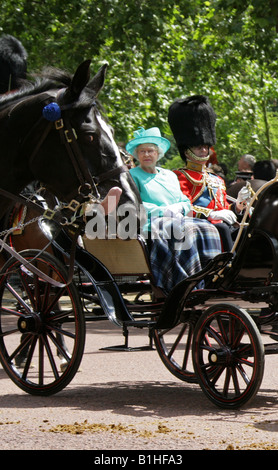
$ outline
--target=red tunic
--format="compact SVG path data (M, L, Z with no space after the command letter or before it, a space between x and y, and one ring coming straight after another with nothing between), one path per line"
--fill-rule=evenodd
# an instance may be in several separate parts
M199 171L187 168L174 171L179 180L182 192L190 199L193 206L194 215L197 216L202 214L208 217L210 210L215 210L230 209L230 205L227 200L226 189L224 180L220 177L209 172L207 170Z

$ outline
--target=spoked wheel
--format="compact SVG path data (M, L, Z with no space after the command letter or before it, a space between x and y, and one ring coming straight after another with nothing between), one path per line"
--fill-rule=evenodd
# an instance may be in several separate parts
M16 385L28 393L35 395L50 395L58 392L68 385L76 373L82 358L85 341L85 322L76 286L72 283L67 286L67 274L62 264L55 258L47 253L39 254L38 250L27 250L20 253L23 258L39 269L50 278L58 282L58 287L49 282L38 274L34 274L29 268L13 258L6 263L1 272L0 281L0 359L4 369Z
M241 407L254 397L260 386L263 377L264 367L264 348L259 331L254 321L246 311L233 305L225 304L220 304L209 308L202 314L196 325L193 340L193 359L194 369L201 387L208 398L217 406L229 409Z
M192 361L192 343L194 328L194 322L187 320L170 329L155 330L154 335L154 342L159 355L165 365L172 374L181 380L190 383L197 383L197 380Z

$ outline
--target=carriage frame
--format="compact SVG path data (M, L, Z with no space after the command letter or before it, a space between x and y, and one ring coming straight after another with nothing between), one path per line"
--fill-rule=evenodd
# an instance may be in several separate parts
M89 240L83 237L82 243L77 245L74 258L75 272L73 281L69 282L63 259L70 259L72 247L72 238L66 230L56 223L56 235L51 239L55 256L35 250L27 250L13 255L2 269L0 287L1 316L0 321L0 358L2 365L12 380L27 393L38 395L50 395L58 392L68 385L75 375L82 360L86 334L86 321L110 320L122 331L125 343L109 348L115 350L132 350L127 342L130 328L147 329L149 344L141 348L156 349L163 363L173 375L184 382L198 383L209 400L219 407L229 409L238 408L249 402L258 392L263 377L265 355L278 353L278 320L277 316L278 290L277 268L278 238L275 229L275 214L278 197L278 175L274 180L265 184L254 196L243 218L240 230L231 253L221 253L201 271L176 285L168 296L155 287L149 263L147 244L139 237L133 240ZM71 306L62 315L56 307L65 295ZM28 351L24 366L17 366L16 360L23 352L25 347ZM7 294L15 299L12 307L6 307ZM205 280L206 289L195 289L200 280ZM11 330L10 318L11 312L17 321ZM36 372L31 368L37 348ZM17 343L9 342L17 329ZM13 285L15 277L23 294ZM69 353L64 340L72 342ZM264 344L262 337L273 339ZM41 271L48 272L48 277L41 276ZM255 205L251 218L248 212ZM46 369L45 362L51 365Z

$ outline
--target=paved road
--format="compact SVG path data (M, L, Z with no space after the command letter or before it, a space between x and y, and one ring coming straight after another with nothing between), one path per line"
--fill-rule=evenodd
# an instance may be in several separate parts
M206 398L198 386L184 383L172 376L162 363L156 351L116 352L99 350L103 347L123 343L121 332L109 322L87 323L88 328L85 352L80 370L68 387L57 395L44 398L34 397L24 393L11 382L0 368L0 449L37 450L78 450L151 450L172 451L177 450L278 449L278 377L276 356L267 356L264 379L258 394L249 406L239 411L229 411L216 409ZM131 333L130 346L147 345L148 341L145 330Z

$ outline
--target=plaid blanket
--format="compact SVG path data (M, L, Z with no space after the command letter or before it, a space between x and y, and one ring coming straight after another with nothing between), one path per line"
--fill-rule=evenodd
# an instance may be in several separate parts
M178 241L175 237L169 237L169 225L163 225L163 218L159 221L156 232L159 236L151 241L150 256L150 261L154 278L157 286L167 293L178 283L187 277L199 271L213 258L221 252L221 243L218 231L211 223L205 220L183 217L183 229L184 237ZM176 233L173 229L173 220L171 226L172 233ZM198 288L203 287L199 284Z

